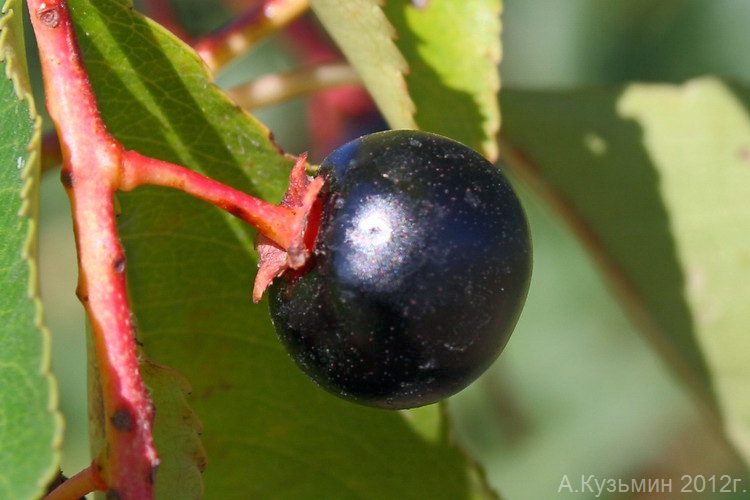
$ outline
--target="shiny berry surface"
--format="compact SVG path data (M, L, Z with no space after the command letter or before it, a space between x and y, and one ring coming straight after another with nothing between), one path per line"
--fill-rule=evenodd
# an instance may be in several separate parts
M313 255L305 269L283 273L270 287L270 307L274 325L289 353L303 371L323 388L344 398L367 405L395 409L414 407L435 402L459 392L487 369L505 347L524 305L531 274L531 244L527 222L521 204L503 174L476 152L450 139L418 131L388 131L361 137L336 150L323 161L317 174L326 180L321 195L322 213Z

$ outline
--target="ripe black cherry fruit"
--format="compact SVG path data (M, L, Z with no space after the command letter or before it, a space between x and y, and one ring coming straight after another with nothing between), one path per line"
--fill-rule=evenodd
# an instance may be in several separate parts
M429 133L413 131L388 131L361 137L335 151L323 161L317 175L323 177L320 224L312 255L304 268L285 272L270 286L270 305L273 322L282 342L301 369L323 388L344 398L367 405L393 409L416 407L438 401L459 392L487 369L505 347L525 302L531 274L531 244L525 215L517 197L503 174L476 152L452 140Z

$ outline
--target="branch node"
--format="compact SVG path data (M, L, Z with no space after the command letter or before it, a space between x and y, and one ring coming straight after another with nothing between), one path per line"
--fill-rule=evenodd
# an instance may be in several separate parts
M36 14L43 26L50 29L54 29L59 27L61 19L60 9L61 7L59 2L43 2L37 10Z

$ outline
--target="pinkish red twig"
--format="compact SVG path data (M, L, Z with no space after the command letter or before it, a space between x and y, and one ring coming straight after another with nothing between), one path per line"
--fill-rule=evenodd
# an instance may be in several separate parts
M275 205L248 195L184 167L144 156L134 151L125 151L122 160L122 172L119 189L130 190L142 185L156 185L178 189L210 203L228 212L255 227L264 238L264 243L274 246L282 259L278 269L275 263L271 277L264 283L257 282L253 297L256 302L260 300L262 293L270 280L285 269L302 267L310 255L311 243L306 238L309 212L322 186L322 177L309 181L304 173L306 158L304 154L298 159L290 177L289 191L281 205ZM267 259L261 259L259 276L265 276L269 264Z
M254 3L251 8L238 16L230 23L223 28L202 39L194 45L195 50L212 70L216 71L238 55L245 53L260 40L287 25L309 9L309 0L261 0Z
M131 189L144 184L153 184L181 189L222 208L258 227L264 239L263 286L284 269L303 265L311 244L307 229L307 219L322 183L321 179L310 182L304 174L304 156L299 160L293 172L290 192L280 207L253 198L182 167L127 151L106 131L77 43L66 0L28 0L29 11L40 52L48 111L57 131L62 153L61 178L71 201L79 265L78 296L85 308L91 327L101 394L101 413L95 416L102 428L104 443L94 458L91 476L83 472L78 478L108 492L108 496L126 500L148 500L153 498L155 475L159 462L152 435L154 410L139 372L138 356L125 279L126 258L118 237L113 196L117 189Z
M96 463L92 463L91 465L66 480L46 496L45 495L44 500L77 500L94 491L105 491L107 487L98 470Z
M149 499L153 497L154 474L159 463L152 435L153 408L138 370L138 360L125 281L125 256L118 239L112 198L119 182L122 147L108 134L99 114L95 98L81 58L67 4L64 0L28 0L30 16L39 47L48 110L59 134L63 159L61 177L71 200L79 261L79 280L77 293L86 310L91 325L100 377L105 446L94 460L109 491L124 499Z
M272 105L280 102L336 87L360 85L360 78L348 63L339 61L298 68L287 72L265 75L246 83L227 89L226 94L242 107L250 110Z

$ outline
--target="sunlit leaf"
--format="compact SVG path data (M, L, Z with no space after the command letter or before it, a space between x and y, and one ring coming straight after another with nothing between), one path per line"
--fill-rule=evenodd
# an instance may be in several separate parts
M731 87L717 80L707 79L689 83L679 88L665 86L657 87L633 86L624 93L617 104L623 117L636 121L642 128L649 157L658 167L662 197L670 215L670 230L677 242L676 253L684 275L683 294L690 308L690 317L709 372L710 378L727 433L746 461L750 464L750 367L747 362L750 344L747 333L750 326L750 310L745 301L750 273L750 237L744 229L750 227L750 94L746 87Z
M480 0L465 2L446 0L435 0L420 2L400 0L385 2L384 10L397 31L396 44L406 59L409 69L406 76L407 88L416 106L415 121L421 129L439 133L461 141L492 159L496 158L498 150L496 138L500 123L500 115L498 103L500 54L501 50L500 31L501 0Z
M385 16L378 0L311 0L312 8L328 32L338 45L348 60L359 74L368 90L391 127L413 129L417 128L413 118L415 107L404 81L404 73L407 69L407 64L393 40L395 33L393 27Z
M540 192L568 219L595 255L633 316L705 404L722 416L727 434L748 462L750 458L750 366L746 362L750 312L741 300L746 287L750 242L744 229L750 225L750 171L747 167L750 147L749 91L729 86L711 78L680 85L633 85L623 88L560 93L508 92L504 98L507 161L539 188Z

